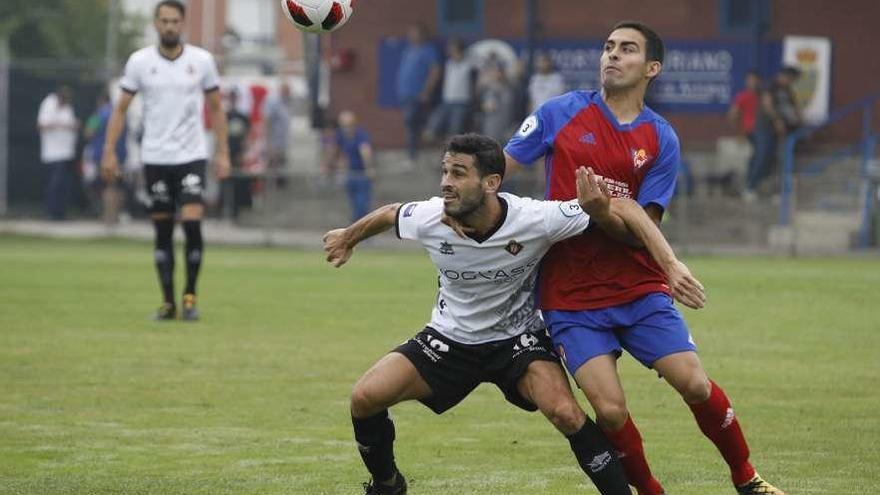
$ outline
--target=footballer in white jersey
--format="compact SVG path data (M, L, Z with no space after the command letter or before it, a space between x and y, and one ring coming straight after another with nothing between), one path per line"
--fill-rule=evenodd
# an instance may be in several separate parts
M535 305L533 292L537 268L541 259L553 243L584 232L589 224L589 217L575 201L540 201L500 192L501 217L498 224L482 237L462 239L442 221L444 210L443 198L437 197L424 201L404 204L397 212L397 231L399 238L419 241L428 252L438 271L439 294L428 325L450 339L467 344L477 344L505 339L527 332L543 331L544 327Z
M177 317L174 289L174 259L173 236L176 214L178 210L185 236L186 284L183 292L181 319L196 320L200 317L196 305L196 285L203 255L201 224L208 152L203 121L203 113L206 100L215 138L216 154L212 164L219 179L227 178L230 167L226 119L220 97L218 71L212 55L205 50L182 42L181 35L185 20L185 6L180 0L162 0L156 4L153 22L160 39L159 45L146 47L131 54L120 82L122 93L112 112L107 128L101 167L105 181L111 189L120 174L115 148L124 124L126 111L136 94L143 99L144 125L141 153L150 211L155 231L154 260L158 275L163 301L154 318L158 320L171 320Z
M440 291L428 326L378 361L355 385L351 398L352 423L359 451L372 480L366 486L368 494L406 494L406 480L398 468L392 451L395 433L387 408L405 400L418 400L438 414L456 405L481 383L495 383L510 403L529 411L540 410L568 440L580 467L604 495L631 494L621 464L605 435L577 404L534 303L534 277L541 258L553 243L583 233L595 219L601 226L613 221L623 225L645 244L652 256L675 257L659 230L636 202L628 199L611 199L605 184L584 167L576 171L578 199L564 202L534 200L498 192L504 172L504 157L499 144L487 136L469 134L452 137L446 146L442 164L441 197L415 202L382 206L348 227L329 231L323 238L328 261L338 267L347 262L358 242L395 227L399 238L418 240L427 250L438 271Z

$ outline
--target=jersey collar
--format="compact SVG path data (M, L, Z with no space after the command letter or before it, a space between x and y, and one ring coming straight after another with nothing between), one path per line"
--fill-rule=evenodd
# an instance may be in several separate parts
M649 111L648 106L644 104L643 108L636 118L631 122L627 124L620 124L615 115L607 105L602 97L600 92L597 91L595 97L596 103L606 118L614 127L617 131L628 131L640 125L643 121L647 120Z
M180 58L183 54L185 50L185 43L181 43L181 49L179 53L178 53L176 57L172 58L167 57L161 50L158 45L156 45L156 49L160 57L170 62L173 62Z
M497 223L483 235L479 235L475 233L471 233L467 234L469 238L481 244L490 238L498 231L505 222L508 211L508 205L505 199L498 195L498 199L501 207L501 214Z

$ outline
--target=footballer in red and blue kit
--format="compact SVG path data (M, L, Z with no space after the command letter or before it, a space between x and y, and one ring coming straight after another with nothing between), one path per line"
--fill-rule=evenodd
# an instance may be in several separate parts
M538 286L539 303L555 344L572 374L591 358L625 349L646 366L669 354L696 350L685 322L673 305L665 273L646 250L629 246L614 239L599 228L590 228L585 234L555 244L544 258ZM590 167L604 179L612 196L635 199L642 207L654 204L665 210L673 194L680 158L679 141L671 125L647 106L632 123L620 124L597 91L573 91L548 101L526 119L505 147L505 152L521 164L528 164L545 155L546 199L567 200L577 197L574 178L577 167Z

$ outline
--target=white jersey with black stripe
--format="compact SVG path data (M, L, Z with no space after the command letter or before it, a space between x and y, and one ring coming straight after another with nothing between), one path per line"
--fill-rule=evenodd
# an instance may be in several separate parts
M202 48L185 44L180 54L174 59L165 58L156 46L149 46L134 52L128 59L120 83L121 89L131 94L138 93L143 99L144 134L141 145L143 163L154 165L176 165L208 158L204 121L204 93L219 88L219 76L213 56Z
M583 212L576 201L541 201L500 192L503 214L499 224L482 239L462 239L449 227L441 222L444 201L438 196L425 201L407 203L398 208L396 224L398 237L420 241L438 270L439 293L428 325L454 341L467 344L476 344L506 339L523 333L542 330L543 324L534 302L534 286L539 263L553 243L583 233L589 225L589 216Z

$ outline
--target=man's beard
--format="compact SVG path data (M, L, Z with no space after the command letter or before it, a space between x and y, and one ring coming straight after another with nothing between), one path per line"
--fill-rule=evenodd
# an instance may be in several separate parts
M460 206L458 210L453 212L448 209L444 208L444 213L450 217L459 221L467 219L467 217L476 211L485 204L485 196L481 195L478 199L464 203L460 198Z
M160 42L163 47L168 49L172 49L177 47L180 43L180 35L169 35L167 36L160 36Z

